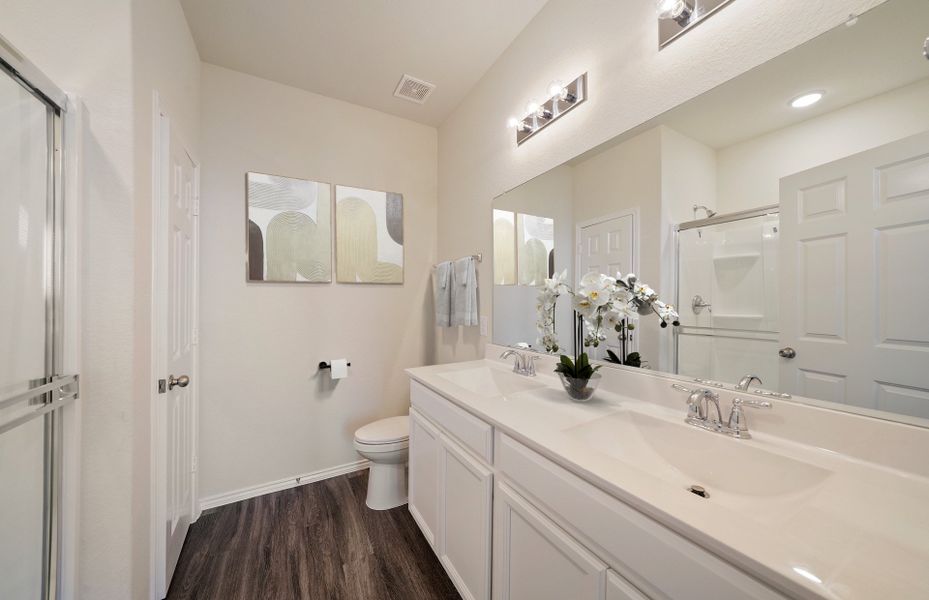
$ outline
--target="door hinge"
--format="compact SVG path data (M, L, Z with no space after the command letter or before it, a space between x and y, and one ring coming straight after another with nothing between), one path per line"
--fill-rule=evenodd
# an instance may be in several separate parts
M191 343L194 345L198 345L199 343L199 329L195 327L192 331Z
M159 379L158 382L158 394L162 394L166 393L166 388L167 384L166 379Z
M198 469L198 457L199 456L195 455L192 458L191 467L191 471L192 473L196 473Z
M192 206L192 212L193 216L199 216L200 205L200 201L199 197L195 197L193 201Z

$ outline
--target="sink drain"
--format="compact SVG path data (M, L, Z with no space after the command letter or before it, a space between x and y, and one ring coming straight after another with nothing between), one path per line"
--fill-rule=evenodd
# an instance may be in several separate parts
M691 485L687 490L692 493L703 498L709 498L710 496L709 492L703 487L699 485Z

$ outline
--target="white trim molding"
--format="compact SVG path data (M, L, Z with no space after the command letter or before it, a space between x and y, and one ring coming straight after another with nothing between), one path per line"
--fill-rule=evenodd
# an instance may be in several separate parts
M281 491L339 476L369 468L369 460L361 459L356 461L297 476L248 487L200 499L200 507L202 511L275 492Z

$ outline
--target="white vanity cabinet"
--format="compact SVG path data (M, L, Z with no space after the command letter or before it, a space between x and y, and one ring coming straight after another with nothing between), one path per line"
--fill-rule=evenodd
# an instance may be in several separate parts
M492 456L492 428L424 387L413 384L411 399L409 510L427 538L464 600L489 600L491 596L491 562L493 473L487 457Z
M495 492L494 560L493 597L498 600L533 600L569 598L573 600L602 600L605 593L607 566L585 549L505 483L498 483Z
M439 493L439 466L441 443L439 430L415 410L410 410L410 421L409 469L408 486L408 509L432 547L436 550L436 536L438 521Z
M465 600L632 600L683 598L712 598L716 600L782 600L786 598L758 580L564 468L423 385L415 381L411 383L410 511Z
M488 600L490 595L493 479L492 471L447 437L443 436L440 463L439 494L439 535L436 550L440 560L461 594L467 600Z

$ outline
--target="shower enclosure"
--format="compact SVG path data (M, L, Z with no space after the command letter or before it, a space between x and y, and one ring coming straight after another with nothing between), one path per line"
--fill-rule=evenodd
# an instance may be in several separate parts
M64 244L61 147L64 95L48 86L35 87L39 74L33 79L19 57L0 38L0 287L0 515L0 598L56 598L59 594L61 545L63 436L77 393L77 376L64 374Z
M777 344L778 340L778 207L771 206L757 209L692 221L678 227L678 304L681 324L677 332L677 373L684 375L721 381L737 381L747 373L757 374L766 382L776 382L778 378Z

